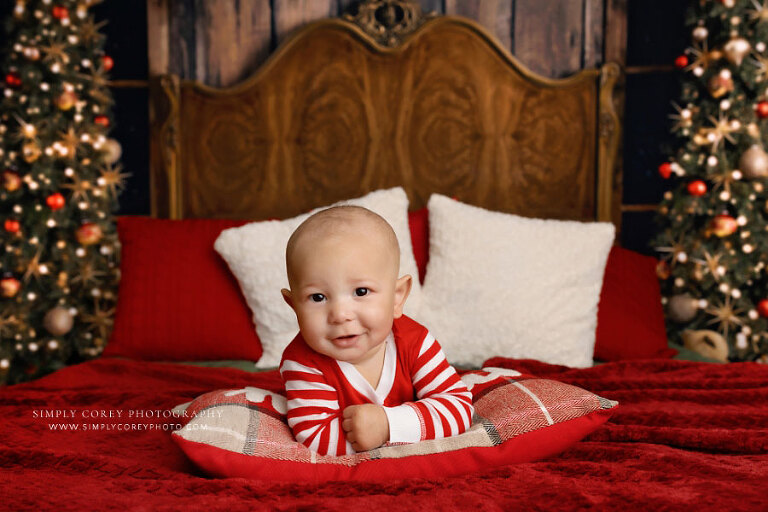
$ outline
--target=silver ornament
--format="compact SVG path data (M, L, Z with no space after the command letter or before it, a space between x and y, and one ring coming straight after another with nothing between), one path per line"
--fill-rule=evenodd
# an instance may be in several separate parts
M120 160L122 153L122 148L120 144L116 139L112 138L107 138L102 148L102 149L106 163L111 165L116 163Z
M755 144L745 151L740 158L739 163L739 167L745 177L752 179L758 179L768 177L768 154L759 145Z
M690 294L679 294L671 297L668 303L668 315L674 322L683 323L690 321L696 316L698 309L698 302Z
M43 324L46 330L51 334L55 336L62 336L71 330L73 326L74 320L68 309L60 306L57 306L48 311L44 317Z
M724 45L723 50L728 61L737 66L739 66L742 62L744 57L749 53L751 46L747 40L741 37L736 37L731 39Z

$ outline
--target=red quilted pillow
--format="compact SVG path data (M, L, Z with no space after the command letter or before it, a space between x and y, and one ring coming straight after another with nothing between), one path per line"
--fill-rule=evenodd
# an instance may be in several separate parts
M650 358L666 358L674 356L678 351L668 348L660 289L655 270L657 259L618 247L613 247L608 257L598 309L598 318L594 358L603 361Z
M396 479L442 477L467 473L488 467L530 461L554 455L566 449L607 421L617 404L580 388L554 381L523 375L513 370L489 368L484 371L469 372L461 376L473 393L475 412L471 428L459 436L410 444L393 445L345 456L320 456L295 441L284 417L285 399L283 395L256 388L214 391L176 408L176 412L189 422L181 429L173 432L173 438L192 461L210 475L221 477L242 477L274 481L324 482L333 480L376 481Z
M213 243L223 229L241 225L246 221L196 219L184 220L170 220L123 216L118 219L118 231L122 245L121 278L114 328L110 341L104 352L104 356L120 356L143 360L178 361L238 359L257 361L261 356L262 349L251 318L251 313L241 295L239 286L222 259L213 249Z
M427 208L423 208L409 213L408 216L411 239L414 255L418 269L420 282L423 283L427 265L429 258L429 217Z

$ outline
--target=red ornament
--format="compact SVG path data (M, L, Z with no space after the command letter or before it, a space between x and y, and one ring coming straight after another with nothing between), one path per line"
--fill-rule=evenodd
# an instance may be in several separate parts
M53 210L57 210L63 208L65 204L65 199L61 193L56 192L46 198L46 204Z
M764 317L768 318L768 299L763 299L758 302L757 308L760 315Z
M19 280L11 276L6 276L0 280L0 292L4 298L11 298L15 296L18 292L21 286L21 284Z
M671 178L670 177L672 173L672 167L671 163L667 162L663 162L665 163L660 164L658 168L658 171L661 176L665 179Z
M694 180L687 185L687 189L690 195L696 197L700 197L707 193L707 186L705 182L701 180Z
M20 176L15 172L11 170L5 170L2 175L4 187L7 191L12 192L19 189L21 186L22 181Z
M109 118L108 117L103 115L99 115L94 118L94 123L102 126L106 128L108 128L110 124Z
M21 86L22 82L20 75L16 71L12 71L7 73L5 79L6 84L11 87L16 88Z
M67 8L62 6L54 6L52 9L52 14L54 18L61 20L67 18L69 18L69 12Z
M687 56L685 55L680 55L675 59L674 64L676 68L681 69L685 68L689 64L689 60Z
M97 243L102 237L102 231L100 225L90 222L86 222L76 229L75 236L78 242L83 245L91 245Z
M758 118L763 119L768 118L768 101L763 100L763 101L758 102L755 108Z
M102 61L103 67L105 71L110 71L114 66L114 62L113 58L107 55L106 55L102 57Z
M20 228L20 224L17 220L8 218L10 219L5 219L4 226L5 230L10 233L14 234L19 232Z
M713 234L722 238L731 235L737 230L738 226L737 221L731 216L727 214L720 214L713 218L710 223L710 228Z

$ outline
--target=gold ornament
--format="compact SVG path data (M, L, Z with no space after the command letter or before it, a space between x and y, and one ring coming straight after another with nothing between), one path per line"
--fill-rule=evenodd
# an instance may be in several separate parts
M86 222L76 229L75 236L78 242L83 245L93 245L101 240L103 233L100 226L98 224L90 222Z
M708 88L712 96L717 99L734 90L734 83L732 77L728 75L718 74L709 79Z
M738 228L738 223L732 216L725 214L719 214L710 221L708 228L711 233L721 238L729 236L735 232Z
M73 317L65 307L57 306L47 312L42 323L47 331L54 336L62 336L72 329L74 322Z
M759 179L768 177L768 155L760 145L753 145L743 153L739 161L739 168L743 173L744 176L751 179Z
M726 57L728 61L737 66L740 66L744 58L751 50L751 45L747 40L741 37L734 37L726 43L723 49Z
M696 300L687 293L672 296L669 300L668 305L668 313L671 320L680 323L684 323L688 322L694 318L698 311L698 304Z
M63 111L69 110L74 107L78 99L75 93L71 91L66 91L59 95L56 99L56 104L59 109Z
M28 163L32 163L36 161L41 155L42 151L37 142L33 141L28 141L23 144L22 149L22 153L24 161Z
M708 358L723 362L728 362L728 345L724 337L712 330L687 330L682 333L683 343L684 347Z

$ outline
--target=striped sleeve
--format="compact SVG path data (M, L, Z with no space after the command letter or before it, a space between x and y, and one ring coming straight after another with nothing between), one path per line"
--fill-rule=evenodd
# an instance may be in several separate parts
M297 441L321 455L342 455L354 453L351 443L347 442L341 427L342 415L336 389L327 383L321 370L312 366L288 359L284 359L280 367L280 373L286 390L287 408L287 421Z
M420 440L433 439L461 434L470 427L474 410L472 403L472 395L453 367L449 365L439 343L428 332L421 343L416 361L412 369L412 379L418 400L408 404L415 412L420 426Z

